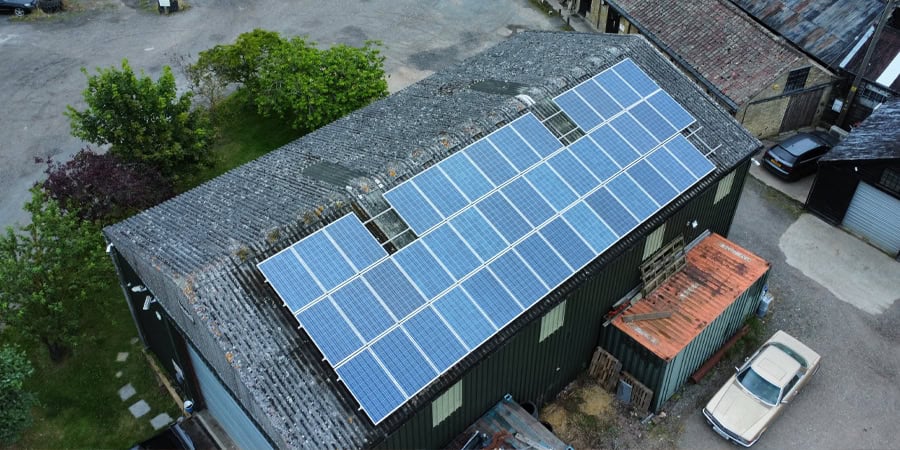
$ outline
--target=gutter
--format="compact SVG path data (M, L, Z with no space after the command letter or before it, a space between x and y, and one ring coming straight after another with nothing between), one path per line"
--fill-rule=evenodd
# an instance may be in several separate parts
M739 109L738 105L702 75L690 64L681 57L668 46L662 42L652 33L645 31L643 27L639 27L642 34L673 59L677 62L682 69L688 72L706 88L715 94L718 99L725 104L731 115L734 115ZM622 8L610 0L605 0L609 6L614 8L616 12L633 24L640 24L640 22L635 20L630 14L623 12Z

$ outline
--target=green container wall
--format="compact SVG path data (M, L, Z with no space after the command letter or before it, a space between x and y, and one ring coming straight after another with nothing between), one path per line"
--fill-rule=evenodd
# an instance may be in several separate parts
M462 376L462 406L436 427L432 426L431 402L423 402L421 409L399 428L376 445L380 448L439 448L468 427L506 394L511 394L517 402L531 401L539 406L554 399L560 391L586 369L597 345L603 318L612 305L640 283L639 265L642 261L644 238L599 271L567 298L564 325L543 342L539 342L541 320L535 320ZM736 174L731 193L713 206L717 184L712 184L706 191L679 210L667 221L665 240L682 233L687 243L707 229L723 235L728 233L748 168L749 159L735 169ZM699 225L695 228L685 225L695 219Z
M742 327L749 315L755 312L758 307L762 290L768 280L769 271L759 278L668 363L655 355L622 331L611 325L602 330L599 345L622 362L622 370L629 373L654 392L650 410L656 412L673 395L702 364Z

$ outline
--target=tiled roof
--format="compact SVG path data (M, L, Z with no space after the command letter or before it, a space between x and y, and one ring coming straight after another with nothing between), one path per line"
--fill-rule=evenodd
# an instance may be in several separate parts
M895 97L880 106L842 141L830 151L823 156L820 161L824 163L845 161L862 162L869 160L889 160L900 161L900 97Z
M762 276L769 269L769 263L745 249L717 234L712 234L687 252L687 264L684 269L670 277L667 281L613 320L612 324L663 360L669 361L689 344ZM624 318L641 314L648 314L658 312L672 312L670 317L626 322Z
M884 2L875 0L731 0L736 4L774 30L779 34L832 68L837 68L842 59L852 50L858 40L863 37L867 29L873 26L884 6Z
M568 295L585 277L625 250L674 212L760 148L761 144L641 37L560 32L524 32L458 65L440 72L177 197L104 230L106 236L221 377L263 429L286 447L357 448L370 445L397 427L480 360ZM526 94L535 101L550 98L628 57L638 64L697 119L700 128L692 138L700 148L716 148L710 157L717 167L716 172L683 195L466 358L379 425L372 425L306 336L296 331L297 323L254 265L348 211L350 202L363 206L381 198L380 193L527 111L527 103L514 94ZM479 88L487 81L516 86L515 92ZM337 177L322 176L325 169L341 166Z
M655 0L609 0L615 9L625 14L641 32L661 44L693 67L722 93L739 106L770 85L782 73L788 70L798 61L805 58L802 54L772 34L726 0L695 0L680 2L666 2Z

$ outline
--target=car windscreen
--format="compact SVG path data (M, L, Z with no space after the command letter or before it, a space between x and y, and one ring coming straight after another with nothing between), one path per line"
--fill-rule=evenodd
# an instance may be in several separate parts
M758 374L752 368L748 368L738 376L738 381L743 387L753 395L762 401L770 405L776 405L780 392L779 388L766 380Z

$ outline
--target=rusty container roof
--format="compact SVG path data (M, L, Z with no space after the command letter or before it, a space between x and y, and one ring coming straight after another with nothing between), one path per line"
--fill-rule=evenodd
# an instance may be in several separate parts
M768 271L769 263L756 255L717 234L712 234L687 252L685 268L672 276L663 284L613 320L613 325L665 361L671 360L759 279ZM625 318L629 316L668 312L672 314L667 317L626 322Z

